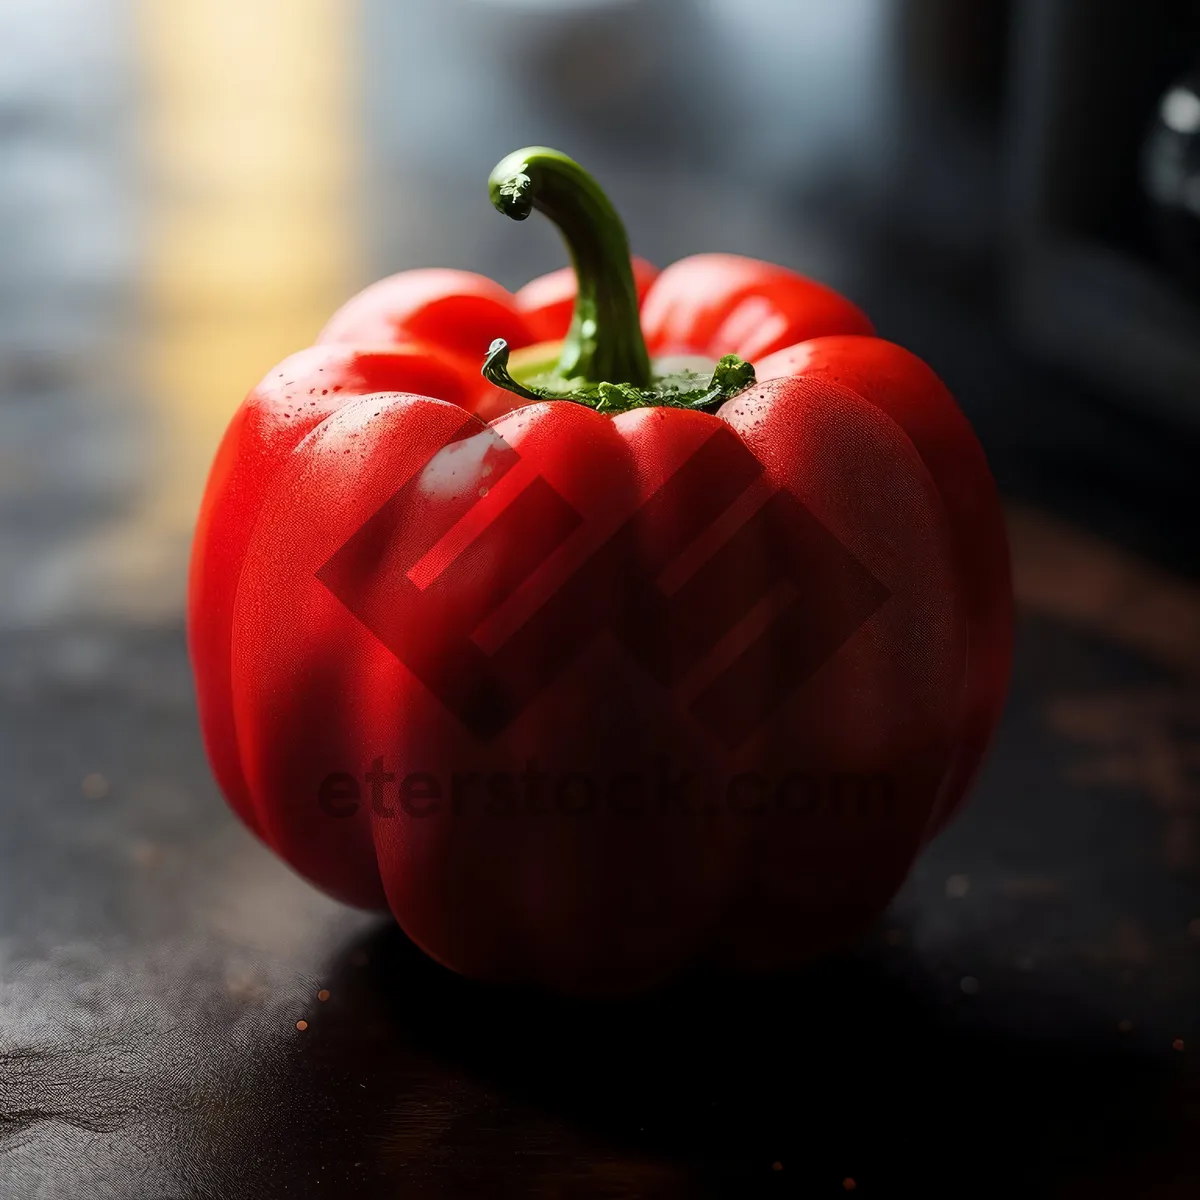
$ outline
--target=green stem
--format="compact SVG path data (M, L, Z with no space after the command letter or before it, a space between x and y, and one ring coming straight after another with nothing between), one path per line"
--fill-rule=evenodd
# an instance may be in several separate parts
M553 378L543 375L527 386L514 378L509 369L510 348L503 338L491 342L481 374L493 385L532 402L547 400L572 401L611 415L641 407L657 406L683 408L714 413L728 400L756 383L754 366L735 355L724 356L715 366L711 379L706 384L697 372L688 370L657 378L652 389L643 389L631 384L610 382L588 383L578 381L564 390L555 386Z
M494 207L514 220L524 220L535 208L557 225L566 243L577 278L578 287L572 322L553 375L559 379L626 384L645 389L651 385L651 366L640 324L637 293L631 266L629 243L621 219L595 180L568 156L547 147L529 147L508 155L494 169L489 180L489 194Z
M523 386L512 377L509 370L510 349L506 341L502 338L492 341L485 359L482 374L487 381L497 387L510 392L526 400L536 401L546 398L544 393L537 393Z

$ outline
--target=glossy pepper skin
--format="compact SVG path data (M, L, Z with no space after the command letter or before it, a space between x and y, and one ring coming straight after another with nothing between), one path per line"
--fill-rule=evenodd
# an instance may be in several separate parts
M216 457L197 527L189 589L189 638L206 749L227 801L262 840L320 888L351 905L387 908L429 955L465 975L581 994L627 994L701 963L758 972L790 969L854 936L884 910L920 850L961 805L982 761L1008 689L1012 615L1008 554L1000 507L982 450L949 393L924 362L875 335L864 313L830 289L778 266L725 254L694 255L661 271L630 257L622 226L594 182L566 157L536 147L505 158L492 177L493 202L518 220L536 207L562 227L574 265L512 293L480 275L450 270L406 271L367 288L333 316L315 344L271 370L238 410ZM758 381L725 400L659 404L657 363L680 357L712 363L730 353L753 363ZM483 355L501 338L519 355L560 357L538 384L559 399L516 395L479 374ZM606 382L644 389L648 399L611 412L587 389Z

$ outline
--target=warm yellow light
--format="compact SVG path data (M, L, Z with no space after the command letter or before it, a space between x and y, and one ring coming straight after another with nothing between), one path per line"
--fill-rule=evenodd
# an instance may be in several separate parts
M119 533L131 571L168 557L175 584L150 587L159 605L178 605L183 559L211 455L237 402L279 358L310 343L328 316L352 289L358 275L353 196L359 161L351 66L358 12L344 0L142 0L137 9L143 121L144 177L141 363L159 450L143 507Z

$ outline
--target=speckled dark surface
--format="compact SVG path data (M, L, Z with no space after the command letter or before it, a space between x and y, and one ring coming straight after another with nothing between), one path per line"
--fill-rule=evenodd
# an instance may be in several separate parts
M6 1196L242 1197L442 1194L584 1196L835 1194L848 1176L867 1194L969 1192L1028 1185L1070 1195L1184 1194L1200 1181L1196 1157L1198 944L1193 810L1177 811L1154 787L1173 754L1194 774L1196 691L1118 648L1044 617L1022 619L1014 696L995 751L970 810L926 855L884 924L859 948L792 981L753 987L705 977L685 980L670 994L610 1009L472 987L425 961L389 923L338 908L291 875L229 817L208 780L197 739L181 636L175 631L82 630L4 643L0 722L6 813L3 865L4 975L0 998L0 1179Z

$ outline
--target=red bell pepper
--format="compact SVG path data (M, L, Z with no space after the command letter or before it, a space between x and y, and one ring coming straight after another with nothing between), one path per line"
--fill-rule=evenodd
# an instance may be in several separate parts
M623 225L594 180L566 156L537 147L503 159L490 180L495 207L517 220L538 209L560 226L574 266L511 293L482 276L451 270L403 271L351 298L311 346L274 368L240 407L218 452L197 526L187 616L203 734L215 774L232 807L260 838L321 889L355 906L390 908L410 938L445 965L475 978L532 982L569 992L629 992L700 961L753 971L791 968L855 935L885 908L920 850L961 804L982 760L1006 694L1011 646L1011 583L1002 513L981 447L945 387L921 360L876 336L862 311L829 289L781 267L725 254L695 255L657 273L630 256Z

